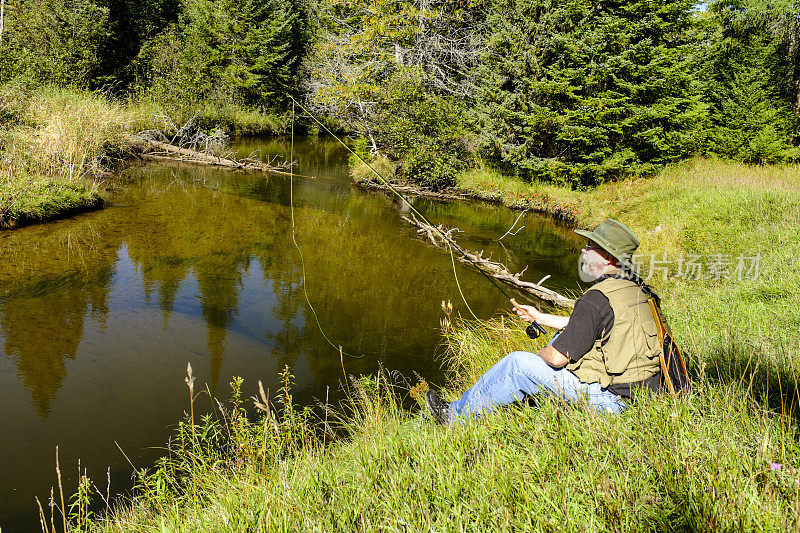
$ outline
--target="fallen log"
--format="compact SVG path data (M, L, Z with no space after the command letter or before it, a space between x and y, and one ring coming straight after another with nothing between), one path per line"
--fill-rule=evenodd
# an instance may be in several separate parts
M398 192L412 195L445 200L464 200L469 198L466 194L456 193L446 193L427 190L419 187L407 185L392 184L392 187ZM387 185L366 179L354 181L354 185L361 188L372 190L382 190L389 191L390 189Z
M494 278L504 282L524 292L563 308L570 308L574 306L575 300L564 296L539 284L521 280L522 272L513 275L503 264L482 258L482 252L475 253L464 249L456 243L453 237L454 229L446 230L440 225L435 227L421 221L411 214L410 218L402 214L402 218L417 228L419 233L426 236L431 243L438 248L446 250L452 245L460 262L472 264ZM447 241L443 236L447 235Z
M171 144L139 136L136 140L143 148L145 156L152 156L157 159L167 157L174 160L244 170L267 172L283 175L291 175L282 167L276 167L259 161L249 160L239 161L221 156L211 155L188 148L176 146ZM300 174L293 173L294 177Z

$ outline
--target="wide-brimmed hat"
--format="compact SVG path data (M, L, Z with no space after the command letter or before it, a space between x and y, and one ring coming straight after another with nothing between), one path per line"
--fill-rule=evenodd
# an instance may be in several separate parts
M606 219L597 226L593 231L579 230L575 230L576 233L589 239L596 243L618 260L624 266L632 271L636 270L631 262L631 258L638 247L640 243L635 234L623 224L613 219Z

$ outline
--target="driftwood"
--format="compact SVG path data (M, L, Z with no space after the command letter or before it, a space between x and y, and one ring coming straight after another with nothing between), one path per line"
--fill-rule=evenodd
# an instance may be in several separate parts
M236 160L220 156L208 154L188 148L176 146L165 142L140 137L136 140L143 145L145 156L150 156L156 159L167 158L173 160L245 170L259 171L285 175L291 174L281 168L258 161L250 159L244 160Z
M447 250L451 245L457 253L459 261L476 266L489 275L529 294L558 306L566 308L573 308L575 301L539 284L520 280L521 273L513 274L503 265L482 257L482 252L475 253L464 249L454 242L453 234L455 229L445 230L441 225L434 227L419 220L412 213L411 217L401 216L407 221L418 229L418 233L427 237L435 247ZM443 235L447 236L447 241Z
M392 188L401 193L444 200L464 200L469 198L466 194L437 192L424 189L419 187L407 185L392 184ZM353 185L366 189L375 190L390 190L390 188L384 184L365 179L357 181Z

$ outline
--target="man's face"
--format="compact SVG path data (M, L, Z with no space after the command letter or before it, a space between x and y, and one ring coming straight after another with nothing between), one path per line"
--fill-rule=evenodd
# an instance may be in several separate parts
M580 263L582 272L594 281L599 278L604 274L606 267L611 263L607 257L607 253L598 245L592 241L588 241L587 245L581 250L581 254Z

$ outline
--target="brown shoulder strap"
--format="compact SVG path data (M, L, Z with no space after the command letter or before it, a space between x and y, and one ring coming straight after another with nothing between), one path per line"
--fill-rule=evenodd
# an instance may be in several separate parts
M689 383L687 369L681 354L668 326L664 320L657 303L654 298L649 298L648 301L655 321L657 325L659 342L661 347L660 354L660 362L662 371L662 375L666 382L668 388L673 395L687 387ZM673 380L673 377L677 382L677 390L676 384Z
M654 299L650 298L647 300L657 326L659 345L660 345L659 356L662 378L666 383L669 390L672 395L676 394L674 386L669 376L668 367L664 346L664 339L666 331L663 321Z

